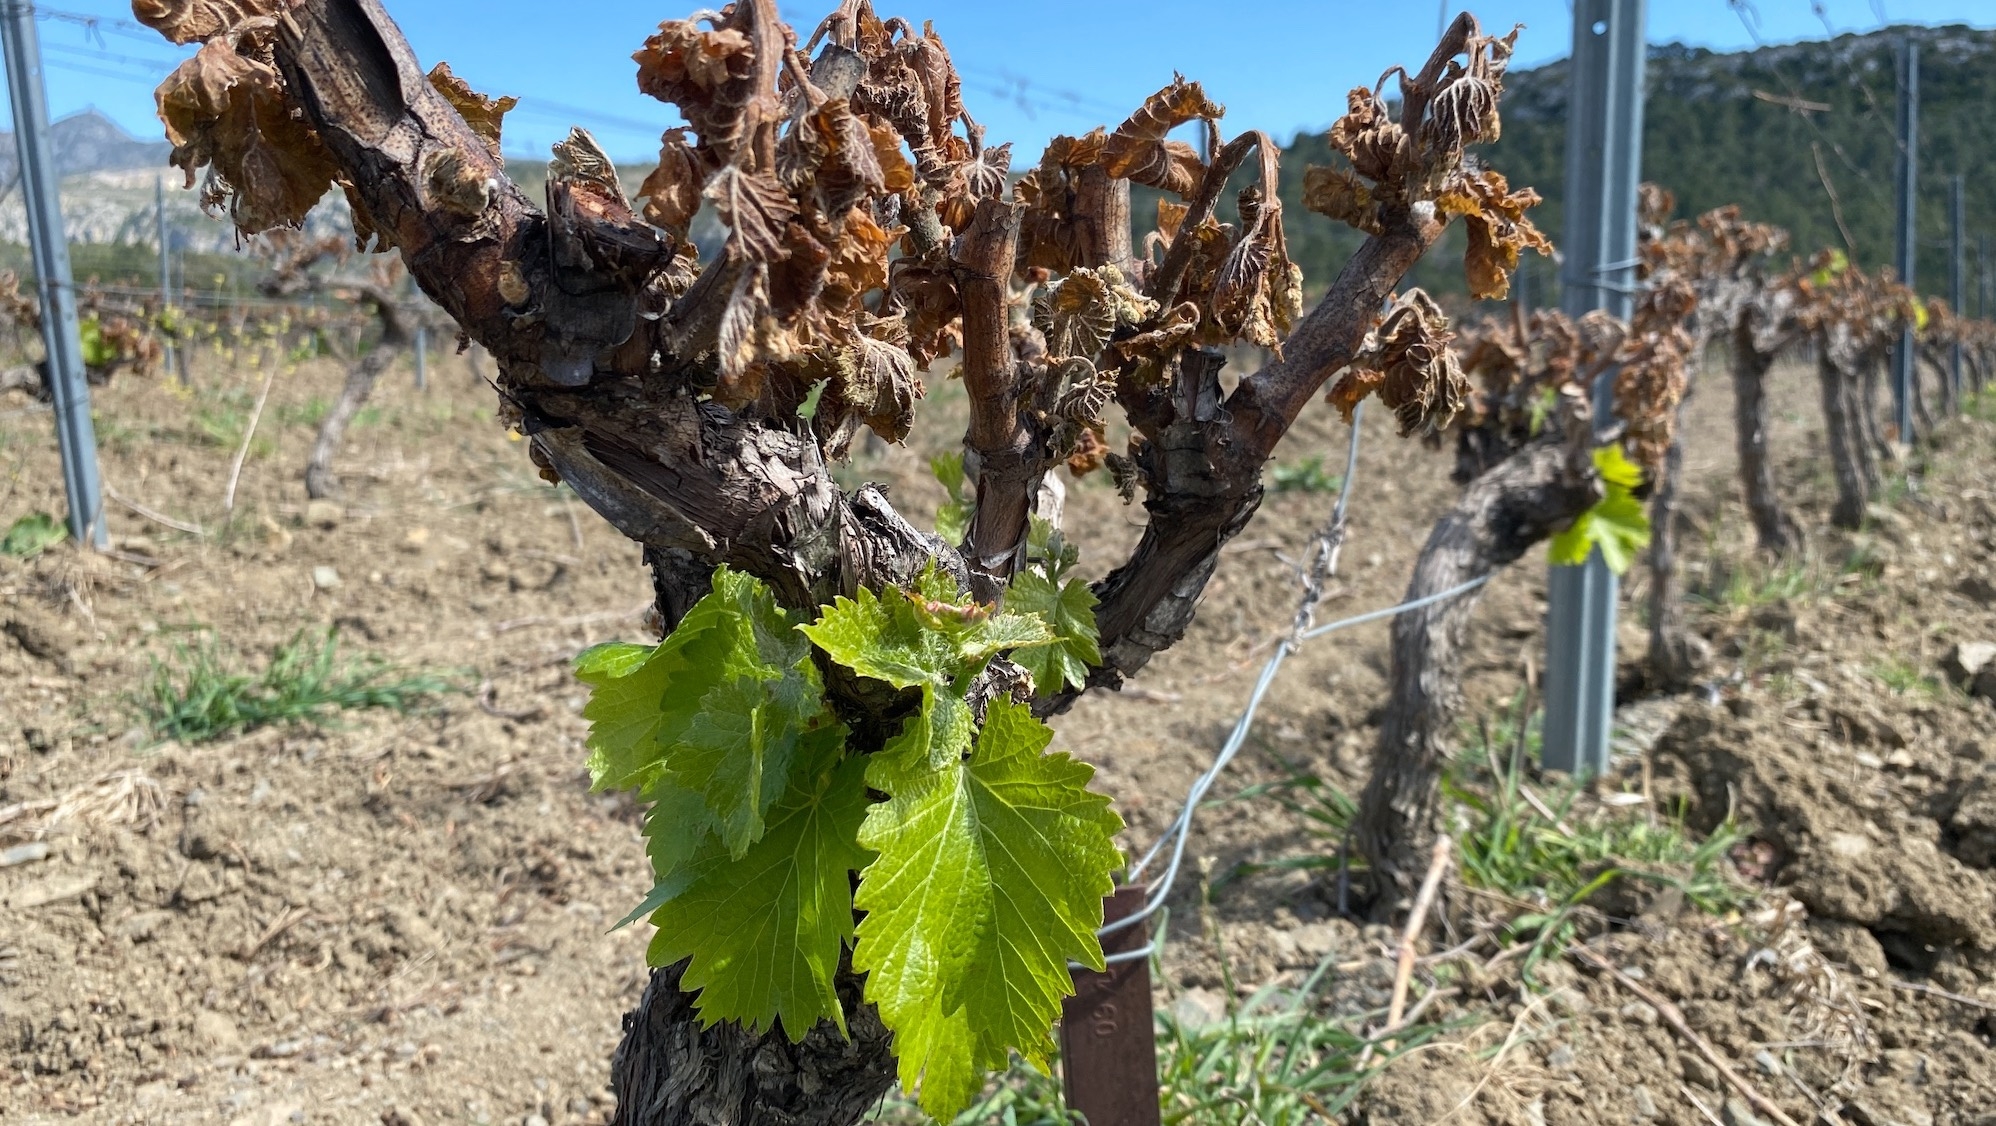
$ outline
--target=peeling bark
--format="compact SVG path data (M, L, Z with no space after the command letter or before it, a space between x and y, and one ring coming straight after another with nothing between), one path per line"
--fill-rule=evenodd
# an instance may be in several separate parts
M624 1034L612 1060L612 1086L618 1098L614 1126L850 1126L874 1108L896 1079L889 1035L872 1006L861 999L863 978L844 968L834 983L847 1014L849 1038L823 1020L794 1045L780 1027L757 1037L730 1023L703 1029L692 1007L692 995L679 990L683 963L654 971L638 1008L624 1018Z

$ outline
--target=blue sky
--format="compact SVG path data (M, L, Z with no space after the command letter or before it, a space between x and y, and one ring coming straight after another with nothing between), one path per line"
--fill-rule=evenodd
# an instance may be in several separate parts
M1033 160L1049 135L1114 124L1179 69L1228 107L1225 129L1263 128L1280 139L1327 126L1342 108L1343 92L1395 63L1418 64L1433 45L1442 5L1434 0L1144 0L1001 0L981 3L935 0L925 6L878 0L882 13L933 19L964 76L966 101L993 141L1014 140L1021 164ZM480 0L475 4L437 0L386 0L426 67L441 58L484 93L518 95L523 103L506 122L507 150L517 154L541 154L574 123L590 128L619 159L647 159L655 150L657 132L676 121L674 110L636 93L630 54L661 19L685 15L698 0L638 3L621 0ZM94 105L142 138L160 135L152 111L152 87L186 52L129 22L129 7L117 0L57 0L37 7L53 112L59 117ZM1826 36L1811 0L1753 0L1748 17L1723 0L1651 0L1649 38L1725 50ZM1836 32L1872 30L1888 22L1996 24L1993 0L1818 0ZM1468 6L1491 28L1523 22L1518 63L1526 66L1564 56L1570 36L1569 0L1487 0L1447 5L1451 13ZM807 36L821 6L780 0L785 15Z

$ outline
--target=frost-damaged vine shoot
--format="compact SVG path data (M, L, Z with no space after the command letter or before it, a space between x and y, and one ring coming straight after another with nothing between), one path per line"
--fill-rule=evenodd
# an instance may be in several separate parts
M1049 750L1045 720L1090 688L1114 687L1183 635L1220 552L1259 506L1261 468L1293 421L1334 376L1341 407L1376 393L1410 434L1444 429L1468 394L1440 308L1399 279L1451 223L1465 227L1471 292L1503 297L1522 251L1550 249L1525 215L1538 198L1464 155L1498 133L1498 98L1513 42L1459 16L1427 62L1353 91L1330 137L1340 163L1307 171L1305 205L1363 231L1365 242L1306 314L1303 279L1286 254L1276 146L1263 132L1223 133L1223 110L1197 83L1174 77L1116 128L1056 139L1021 177L968 113L949 53L935 31L849 0L802 38L763 0L665 23L635 53L638 86L680 113L634 203L599 145L579 128L553 150L544 200L530 201L506 175L499 136L511 100L478 94L441 63L425 71L378 0L135 0L136 16L175 42L202 44L157 92L176 163L247 234L297 225L330 189L344 192L362 249L398 251L427 294L497 360L505 421L527 434L535 462L645 549L667 635L658 646L606 645L582 656L595 783L640 794L656 888L635 914L657 922L653 981L614 1064L623 1122L852 1122L898 1077L930 1113L947 1119L1013 1051L1044 1064L1070 961L1101 965L1095 930L1117 866L1119 821L1081 763ZM845 491L831 474L862 426L893 442L909 435L929 373L963 380L971 412L943 537L912 526L873 485ZM1105 469L1150 518L1131 557L1092 586L1075 577L1050 474L1063 464L1078 475ZM1223 390L1226 346L1266 347L1275 359ZM1163 193L1140 243L1132 239L1131 183ZM726 225L723 245L695 247L688 230L703 206ZM1559 470L1580 488L1595 474L1583 437ZM1211 161L1169 134L1188 124L1209 134ZM1129 425L1127 446L1110 449L1112 411ZM1238 171L1233 223L1218 207Z

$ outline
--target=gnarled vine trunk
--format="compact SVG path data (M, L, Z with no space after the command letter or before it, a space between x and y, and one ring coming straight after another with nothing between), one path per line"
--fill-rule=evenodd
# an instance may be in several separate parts
M1801 545L1801 529L1784 508L1775 485L1769 439L1770 417L1766 379L1777 357L1775 351L1760 348L1751 311L1736 324L1731 340L1730 367L1735 396L1734 422L1742 492L1761 550L1777 557L1791 554Z
M1414 893L1436 835L1440 774L1450 754L1449 740L1461 702L1459 666L1467 628L1483 587L1403 613L1393 619L1389 694L1370 779L1362 795L1353 840L1371 870L1376 914L1389 915ZM1556 427L1471 483L1451 511L1436 524L1417 559L1405 599L1411 602L1493 574L1567 526L1602 495L1582 452Z
M316 500L338 495L339 484L332 467L349 425L367 401L380 377L408 347L411 338L401 311L386 293L369 291L361 298L374 308L381 323L381 334L374 347L350 367L339 396L321 421L304 474L304 481L308 496Z
M1832 522L1839 527L1853 530L1861 526L1876 470L1872 462L1872 445L1865 429L1856 386L1855 360L1847 332L1837 329L1818 340L1818 372L1826 425L1826 440L1838 497L1832 509Z
M844 966L835 984L846 1012L850 1039L824 1020L794 1045L780 1027L758 1036L730 1022L702 1029L692 1006L692 996L678 988L684 964L654 970L638 1008L624 1018L624 1035L612 1059L612 1086L618 1098L613 1126L720 1126L849 1126L875 1107L895 1082L889 1035L874 1008L860 998L864 980Z
M1027 203L1006 193L1005 165L937 169L958 143L981 144L982 129L918 111L867 123L856 47L835 42L806 60L771 0L744 0L703 18L752 49L684 80L710 94L684 194L728 195L729 247L702 267L680 254L685 228L640 219L600 149L580 131L556 147L542 208L507 177L498 139L501 108L442 71L426 73L379 0L229 5L224 24L251 10L276 13L233 29L259 61L257 97L312 136L291 139L308 206L324 189L306 173L333 168L362 229L396 249L423 290L495 361L504 418L526 434L534 461L645 550L662 623L677 622L723 564L757 577L784 607L807 613L857 590L907 584L931 564L983 598L994 596L1019 566L1039 479L1070 452L1054 448L1053 392L1013 338L1011 280L1029 267L1020 234ZM1491 102L1511 40L1489 38L1464 14L1416 75L1402 74L1402 99L1395 143L1374 146L1365 207L1350 218L1369 235L1315 307L1286 333L1278 359L1223 389L1216 353L1171 336L1167 315L1190 292L1221 327L1200 280L1223 269L1238 318L1221 342L1289 324L1290 306L1275 314L1268 279L1298 287L1282 254L1274 142L1259 132L1233 138L1193 171L1177 150L1159 150L1193 185L1162 261L1137 271L1128 240L1130 177L1091 157L1054 223L1068 273L1117 264L1157 307L1116 332L1163 339L1143 362L1105 340L1085 358L1109 382L1133 429L1129 475L1144 488L1150 520L1132 556L1095 587L1101 656L1088 687L1115 686L1183 635L1223 548L1261 501L1260 470L1299 414L1359 353L1380 309L1458 211L1435 206L1443 190L1495 199L1503 182L1464 165L1460 148L1494 125L1472 97L1434 100L1458 81L1474 81ZM878 488L841 489L828 464L832 449L795 408L716 388L746 375L744 353L772 366L789 353L752 335L784 331L774 302L794 299L856 334L861 317L818 306L829 274L804 269L855 213L877 227L905 227L909 254L876 263L884 274L918 264L952 303L941 327L960 331L978 505L964 544L947 544L906 521ZM702 1028L675 966L653 974L613 1065L624 1126L845 1126L870 1109L893 1078L890 1040L849 968L835 985L852 1038L821 1024L797 1044L725 1022ZM1549 448L1482 488L1497 490L1466 535L1473 565L1497 567L1540 540L1592 486L1583 477L1555 482L1551 463L1575 451ZM856 752L879 748L905 717L905 693L827 667L824 692ZM1232 172L1258 155L1257 221L1244 224L1236 252L1205 261L1235 236L1213 218ZM1538 234L1514 216L1480 229L1488 249L1516 251ZM893 323L894 280L852 281L875 264L870 257L845 282L885 294L864 317ZM947 71L933 113L961 90L938 42L921 69ZM1069 706L1079 691L1044 689L1032 703L1042 716ZM362 365L348 379L354 410L380 372ZM892 83L873 92L883 113L913 106ZM679 56L661 50L654 80L679 84ZM921 182L885 198L888 163ZM852 166L820 181L816 162L836 157ZM202 97L180 96L175 113L201 115ZM956 207L947 226L938 215L946 184ZM840 131L834 100L860 132ZM237 184L234 203L268 185ZM211 34L179 27L176 42Z

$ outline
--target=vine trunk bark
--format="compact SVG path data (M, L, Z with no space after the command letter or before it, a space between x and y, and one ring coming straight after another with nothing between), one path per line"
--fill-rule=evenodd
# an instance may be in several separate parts
M1826 424L1827 444L1837 491L1837 499L1832 509L1832 521L1838 528L1855 529L1861 525L1870 490L1866 468L1871 452L1869 440L1863 429L1853 385L1857 380L1849 365L1847 354L1833 338L1821 342L1818 351L1818 372Z
M1435 838L1440 773L1449 756L1448 740L1460 702L1459 664L1466 631L1482 589L1478 588L1396 616L1392 625L1390 692L1374 762L1354 828L1354 844L1371 869L1375 916L1393 915L1414 892ZM1469 484L1455 507L1436 524L1416 562L1406 598L1411 602L1495 573L1573 521L1601 496L1584 455L1555 428Z
M1761 550L1777 557L1792 554L1801 544L1801 530L1782 503L1775 485L1769 442L1769 410L1766 378L1777 355L1758 349L1751 326L1744 318L1734 330L1730 359L1731 374L1735 393L1735 427L1742 490Z
M678 988L684 963L653 971L640 1005L624 1018L624 1035L612 1059L612 1086L618 1098L613 1126L850 1126L876 1106L896 1079L889 1035L873 1007L860 999L864 979L844 966L835 983L847 1015L849 1038L823 1020L796 1044L779 1027L757 1037L730 1022L703 1029L692 1004L694 996Z

